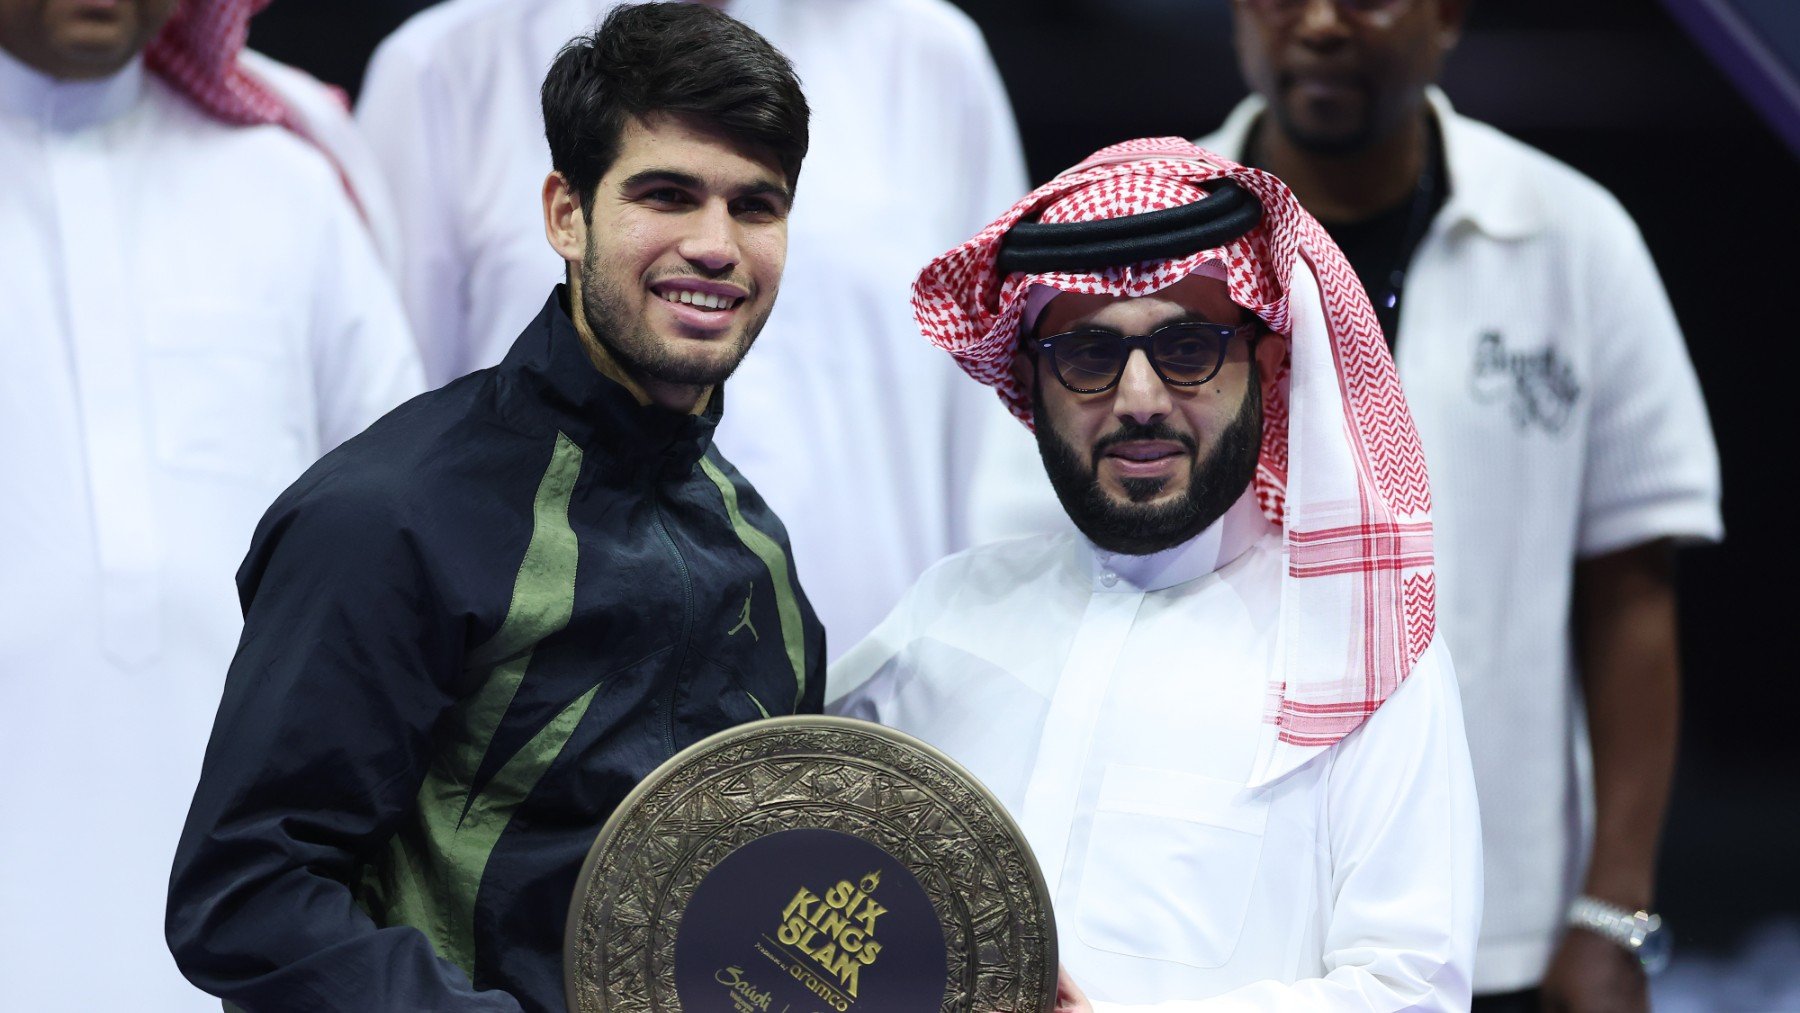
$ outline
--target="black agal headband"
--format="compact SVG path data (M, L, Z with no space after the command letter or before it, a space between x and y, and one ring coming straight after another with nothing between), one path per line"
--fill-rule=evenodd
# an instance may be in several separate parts
M1113 219L1055 224L1018 223L1001 240L995 266L1001 276L1014 273L1081 273L1139 262L1182 258L1202 250L1221 247L1249 233L1261 220L1264 208L1255 196L1230 179L1220 179L1206 186L1209 197L1185 205Z

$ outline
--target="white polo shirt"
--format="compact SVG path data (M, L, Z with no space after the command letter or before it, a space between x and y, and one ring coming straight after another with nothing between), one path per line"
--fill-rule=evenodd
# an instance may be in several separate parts
M1441 127L1452 192L1410 264L1401 309L1396 361L1427 456L1434 490L1439 631L1455 653L1484 826L1486 901L1475 975L1476 992L1505 991L1538 983L1554 946L1567 902L1579 885L1587 853L1585 749L1572 642L1571 597L1575 561L1662 538L1714 541L1722 536L1718 461L1704 403L1686 348L1652 260L1632 220L1608 191L1563 164L1455 111L1435 89L1429 95ZM1263 102L1253 96L1199 144L1237 159Z

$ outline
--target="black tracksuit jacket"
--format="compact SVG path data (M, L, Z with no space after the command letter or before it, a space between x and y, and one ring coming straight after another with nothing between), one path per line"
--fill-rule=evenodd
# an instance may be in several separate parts
M597 832L628 790L673 753L716 731L763 716L820 711L824 690L824 632L799 588L784 528L751 486L710 444L724 392L698 417L643 406L588 361L558 291L501 363L410 401L319 461L263 517L237 579L246 620L174 867L168 916L169 945L191 981L249 1011L563 1010L562 932L575 877Z

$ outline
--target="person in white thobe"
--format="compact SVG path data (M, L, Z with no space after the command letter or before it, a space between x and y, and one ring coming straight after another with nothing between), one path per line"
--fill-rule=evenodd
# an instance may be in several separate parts
M1079 223L1205 205L1220 178L1254 188L1265 207L1261 231L1157 262L1140 251L1115 253L1114 267L996 268L992 228L930 265L914 291L921 326L1043 432L1046 393L1030 396L1020 369L1051 385L1047 345L1014 364L1015 349L1069 292L1101 293L1126 306L1167 298L1195 274L1224 281L1237 310L1254 312L1291 351L1264 392L1263 426L1272 429L1251 482L1202 530L1155 549L1119 549L1060 485L1057 491L1081 533L1030 536L978 546L930 568L874 633L831 667L827 709L913 733L958 760L997 795L1025 833L1053 898L1063 970L1099 1011L1466 1010L1481 902L1479 818L1453 665L1432 628L1429 516L1418 445L1366 299L1336 248L1279 183L1173 138L1109 148L1024 199L998 224ZM1123 407L1135 365L1120 365L1111 394L1124 448L1177 438ZM1275 249L1300 250L1286 280Z
M24 1011L207 1010L217 1005L180 977L161 931L170 865L241 623L232 577L262 510L314 459L423 386L405 317L336 172L308 143L277 126L226 126L133 57L118 71L89 80L65 80L0 52L0 425L0 456L10 476L0 507L0 765L12 773L0 795L0 1007Z
M774 314L734 380L717 443L787 523L799 575L828 632L827 650L834 656L866 634L924 567L968 543L969 485L981 441L968 437L996 409L921 341L907 311L907 286L922 264L999 213L1025 186L1023 158L1004 89L976 26L944 0L732 0L722 6L793 59L811 108L811 144L789 222L788 262ZM563 269L543 243L538 194L549 164L537 93L546 67L569 38L597 24L615 0L449 0L415 16L379 47L369 67L356 113L385 168L402 226L402 290L434 385L497 361Z
M1459 943L1449 926L1473 917L1471 856L1475 810L1455 679L1440 641L1369 721L1332 750L1275 784L1251 786L1276 635L1282 556L1281 537L1248 496L1214 526L1178 547L1150 556L1109 555L1077 534L1016 538L959 554L931 569L871 637L840 659L827 680L835 713L881 722L918 736L963 763L1015 815L1045 874L1057 916L1060 960L1103 1011L1110 1007L1223 994L1228 1003L1169 1005L1168 1010L1454 1009L1454 1001L1431 1002L1434 969L1453 967Z
M305 72L247 48L238 55L239 70L268 86L285 103L310 141L329 154L351 191L357 210L384 264L392 273L398 270L401 242L398 221L381 164L351 114L348 97L342 90L318 80Z

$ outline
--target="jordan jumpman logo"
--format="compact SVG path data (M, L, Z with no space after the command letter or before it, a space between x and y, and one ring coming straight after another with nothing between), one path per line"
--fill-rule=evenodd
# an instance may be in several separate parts
M748 628L755 641L759 642L760 638L751 620L751 608L754 591L754 581L749 586L749 591L743 604L738 624L728 631L728 636L733 636L740 630Z

